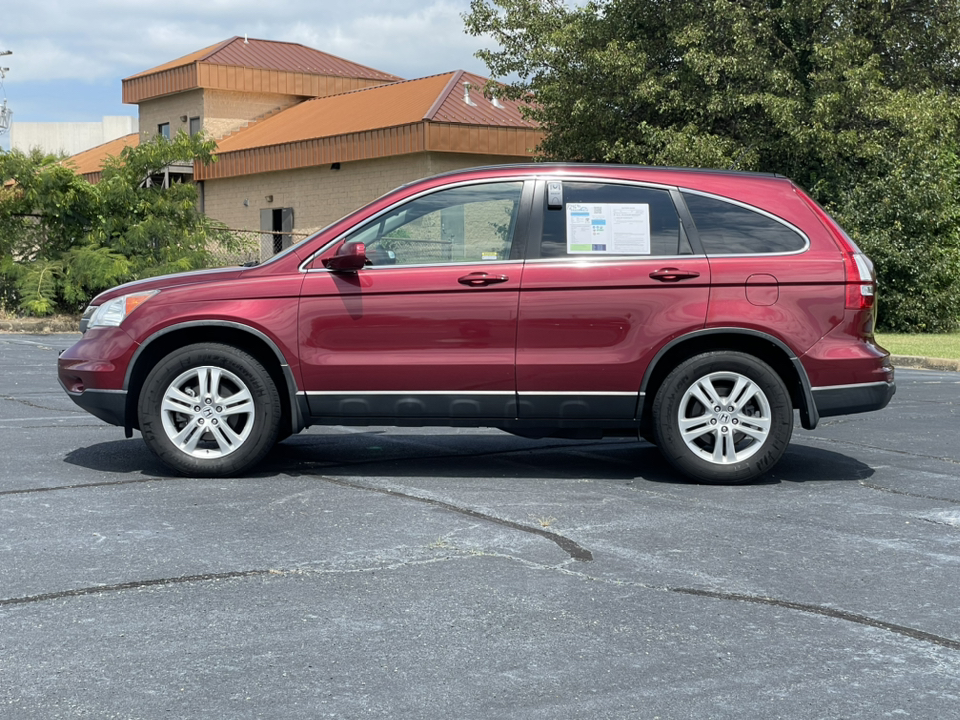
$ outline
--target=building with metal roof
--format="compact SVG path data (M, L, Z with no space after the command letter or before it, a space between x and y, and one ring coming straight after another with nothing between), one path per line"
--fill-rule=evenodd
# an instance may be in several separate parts
M232 228L261 233L264 255L328 224L400 184L434 173L477 165L530 160L543 134L524 115L516 102L484 96L487 79L458 70L411 81L294 43L235 37L124 79L123 102L139 105L140 143L159 135L204 132L218 141L218 162L193 168L193 177L200 187L204 212ZM102 146L72 159L77 167L87 167L118 148Z
M91 183L96 183L101 179L103 164L108 157L117 157L126 146L136 147L139 143L139 133L130 133L76 154L65 160L63 164L71 168Z

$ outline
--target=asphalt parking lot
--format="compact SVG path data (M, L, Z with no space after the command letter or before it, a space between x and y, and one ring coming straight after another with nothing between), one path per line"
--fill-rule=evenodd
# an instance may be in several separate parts
M313 428L280 444L253 476L206 481L171 477L142 444L77 409L56 384L55 359L76 335L0 336L0 718L24 718L805 718L957 717L960 688L960 374L899 369L897 396L884 412L826 420L814 433L798 430L784 460L762 483L741 487L706 487L679 480L650 445L618 439L601 441L526 440L491 430L360 428Z

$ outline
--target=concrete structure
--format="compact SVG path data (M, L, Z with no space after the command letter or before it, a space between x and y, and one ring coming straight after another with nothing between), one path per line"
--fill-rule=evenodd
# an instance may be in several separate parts
M38 148L47 153L73 155L138 131L138 118L125 116L106 116L99 122L21 122L14 120L10 128L10 147L25 152Z

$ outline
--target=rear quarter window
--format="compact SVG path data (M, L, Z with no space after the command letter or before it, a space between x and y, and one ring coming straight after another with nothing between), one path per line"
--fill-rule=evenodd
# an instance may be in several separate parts
M770 216L743 206L717 198L686 192L682 193L698 232L704 250L707 255L768 254L800 252L808 246L806 238L789 225Z

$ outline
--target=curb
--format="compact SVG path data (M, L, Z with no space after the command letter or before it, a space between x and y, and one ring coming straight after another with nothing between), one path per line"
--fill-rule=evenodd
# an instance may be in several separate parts
M79 333L79 318L68 316L56 316L44 318L16 318L0 320L0 332L9 333L33 334L68 333Z
M931 370L960 372L960 360L914 356L896 355L891 354L891 361L895 367L926 369Z

